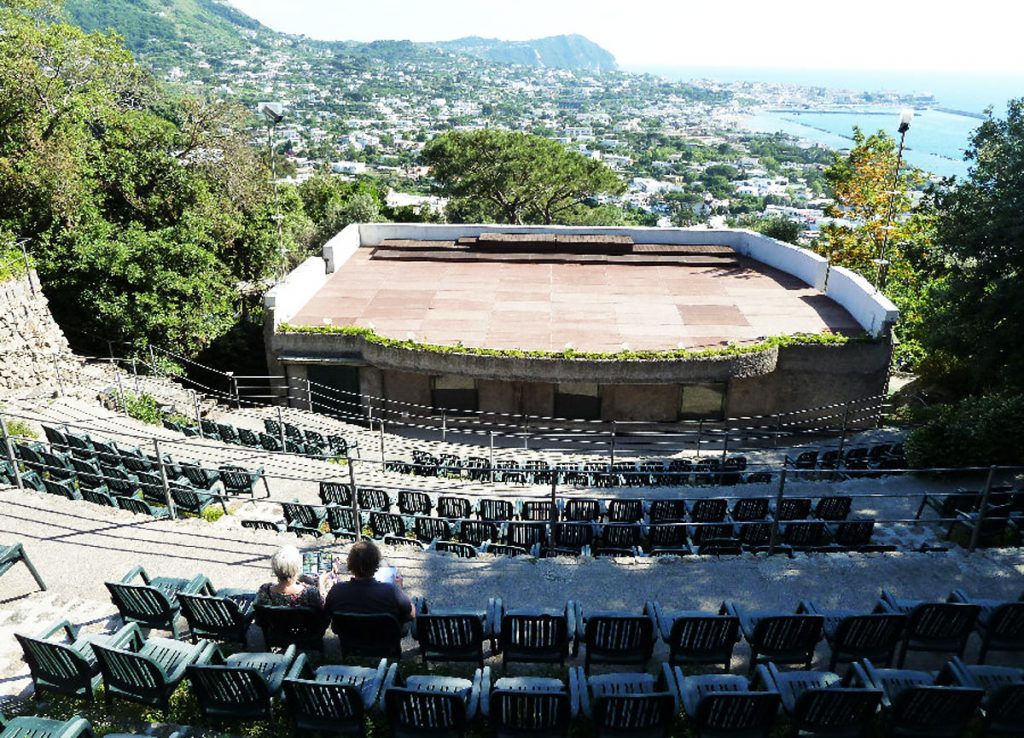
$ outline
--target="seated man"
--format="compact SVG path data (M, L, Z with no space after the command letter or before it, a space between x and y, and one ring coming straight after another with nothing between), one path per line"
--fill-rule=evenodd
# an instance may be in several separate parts
M328 613L341 612L364 613L385 613L394 615L400 623L408 625L416 616L415 608L411 600L402 589L402 577L396 573L393 583L381 582L374 578L382 561L380 551L372 541L359 541L352 546L347 556L347 567L352 577L347 581L340 581L333 585L325 599L325 609Z

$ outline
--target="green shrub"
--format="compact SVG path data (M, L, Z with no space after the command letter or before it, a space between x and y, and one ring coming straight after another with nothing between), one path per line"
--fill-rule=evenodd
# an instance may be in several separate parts
M914 467L981 466L992 464L1024 464L1024 423L1020 422L1024 414L1024 394L999 392L978 396L968 397L956 403L938 406L932 410L922 426L911 433L905 444L908 461Z
M23 438L36 439L39 437L37 432L25 421L18 419L5 419L5 424L9 435L14 438Z
M128 415L133 418L148 424L160 425L163 417L156 399L150 395L143 393L144 394L125 393L124 398L125 409Z

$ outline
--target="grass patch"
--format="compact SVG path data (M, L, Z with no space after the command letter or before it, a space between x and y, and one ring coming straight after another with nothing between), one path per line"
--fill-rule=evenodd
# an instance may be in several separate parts
M5 425L9 436L13 438L19 438L38 439L39 435L28 422L18 419L5 419Z

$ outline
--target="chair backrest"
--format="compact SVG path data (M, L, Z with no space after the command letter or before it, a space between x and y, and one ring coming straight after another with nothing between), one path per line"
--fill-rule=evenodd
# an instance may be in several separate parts
M738 539L744 546L757 547L762 547L768 545L771 539L772 524L768 522L744 522L738 526Z
M402 626L394 615L387 613L368 613L334 612L331 616L331 629L338 636L343 657L347 658L349 655L382 658L401 658Z
M105 582L113 603L118 610L125 622L136 622L151 627L170 629L171 620L176 617L178 610L177 598L172 602L165 593L154 587L142 584L130 584L118 582Z
M411 515L429 515L433 507L432 500L426 493L417 491L405 490L400 490L398 496L398 508L401 513Z
M563 507L562 516L562 520L567 521L578 521L597 522L600 518L600 502L595 499L589 499L575 498L566 500Z
M478 546L486 541L496 541L500 535L499 527L496 523L488 521L466 520L461 520L459 524L459 530L460 540L467 543Z
M267 682L256 668L206 664L194 664L187 667L186 671L193 693L206 717L213 720L232 718L242 720L271 719L271 696Z
M490 697L490 721L499 736L531 734L541 736L562 736L567 733L571 714L570 697L566 692L549 692L499 689L493 691Z
M319 485L319 494L321 502L325 505L339 505L352 506L352 489L350 485L346 483L327 481L321 481Z
M684 499L656 499L651 502L649 514L651 523L668 522L680 522L686 519L686 504Z
M323 507L298 503L282 502L281 504L283 513L287 523L291 526L300 526L305 528L318 530L320 526L326 517L326 511Z
M404 518L401 515L376 511L372 511L369 516L369 526L372 532L373 538L382 538L386 535L390 535L404 537L406 534L406 527Z
M114 497L109 492L104 489L80 487L79 492L84 500L94 504L112 507L118 507L117 503Z
M334 504L330 504L325 508L326 512L328 525L332 533L350 534L355 535L359 533L356 524L355 511L350 507L344 507Z
M349 684L343 684L294 679L286 679L283 683L283 690L293 722L299 730L328 733L344 731L362 735L365 718L365 713L361 692L357 687Z
M454 693L392 687L384 692L384 710L396 738L406 738L406 736L433 736L464 735L466 727L466 705L462 696Z
M710 692L700 700L692 726L698 735L767 735L775 721L780 701L778 692Z
M386 512L391 509L391 500L386 490L368 487L359 487L357 492L359 507L363 510L368 510Z
M607 509L607 517L610 522L617 522L630 523L642 521L644 515L643 506L643 501L638 499L627 500L613 499L608 502Z
M728 501L723 498L704 498L693 500L690 505L690 520L694 522L720 522L724 520L728 510Z
M811 498L785 498L780 500L775 512L776 519L780 521L800 520L808 517L811 507Z
M511 521L514 517L514 506L511 501L498 499L482 498L479 502L479 516L481 520L488 521Z
M738 618L732 616L707 614L708 615L689 615L677 618L673 621L669 638L670 655L669 663L673 665L690 662L701 663L724 663L730 661L737 638L739 626Z
M81 497L73 485L73 483L69 481L54 479L44 479L44 485L47 493L66 498L69 500L79 500Z
M966 639L972 630L981 608L975 604L927 602L916 605L908 615L906 625L907 633L911 639L940 640Z
M414 520L414 527L415 535L420 541L429 542L436 540L448 540L452 538L452 526L446 519L427 516L416 516Z
M104 683L108 691L116 690L128 694L139 701L151 704L164 699L164 692L167 687L166 676L161 668L150 659L137 653L115 648L110 648L94 643L92 647L98 661Z
M798 469L814 469L816 465L818 454L817 450L803 451L798 455L793 463L794 467Z
M601 696L594 700L592 712L597 736L611 735L616 736L638 735L640 736L667 735L673 726L677 712L675 700L671 694L664 692L641 694L620 694Z
M502 650L506 661L537 662L564 662L569 649L568 626L566 616L540 613L507 613L502 616L500 639Z
M452 553L461 558L476 558L478 551L476 547L467 543L452 541L436 541L434 545L434 550L441 552Z
M209 495L200 496L194 488L175 483L170 483L169 487L173 501L177 507L191 513L198 514L200 513L206 500L210 499Z
M838 523L834 531L834 540L839 546L850 547L868 545L871 541L875 524L875 519L859 519L857 520L845 520Z
M648 529L649 538L652 548L683 548L687 546L687 526L683 523L665 523L663 524L651 525Z
M229 598L181 593L178 597L182 614L188 623L194 636L209 638L240 640L244 643L246 622L236 602Z
M227 492L237 492L241 491L249 493L261 476L260 472L250 470L240 466L232 465L223 465L217 470L224 485Z
M1015 641L1024 646L1024 602L1009 602L998 605L987 620L986 635L989 639L1003 641Z
M238 444L240 441L236 428L229 424L221 423L217 423L216 426L220 439L225 442Z
M73 467L67 457L62 454L56 453L45 449L41 449L40 453L46 466L46 470L51 476L66 479L74 475Z
M719 540L724 539L731 539L733 535L733 527L731 523L704 523L690 526L690 535L694 543L700 545L713 539Z
M851 731L848 735L862 735L864 727L872 720L876 712L882 696L881 690L854 688L831 687L819 689L810 689L803 692L797 699L792 716L796 729L814 733L825 733L844 730Z
M41 423L45 436L52 447L61 448L67 448L69 445L66 435L63 431L55 427Z
M155 512L149 503L143 500L132 497L122 496L117 496L116 501L120 508L135 514L139 514L153 516Z
M1020 726L1024 724L1024 681L1003 686L996 690L988 699L985 705L985 721L989 735L1012 735L1020 730Z
M917 731L928 730L928 735L941 736L959 736L964 727L974 716L984 696L984 691L980 689L946 686L917 686L904 689L894 697L889 714L889 725L915 729Z
M217 478L216 472L201 467L197 464L193 462L181 462L182 471L188 480L194 485L203 489L207 489L211 486L211 481Z
M261 447L261 441L257 433L250 429L249 428L237 428L240 442L247 447L256 448Z
M753 497L749 498L741 498L736 501L731 512L732 517L736 522L757 521L763 520L767 517L769 510L769 498L765 497Z
M598 615L587 618L585 627L586 657L586 664L603 662L622 663L645 663L651 656L654 645L654 624L651 618L645 615Z
M15 636L21 646L24 658L29 668L37 692L43 689L72 696L91 696L92 690L91 679L98 672L83 656L69 645L36 638L16 633Z
M323 638L328 622L322 613L311 608L267 605L257 604L255 608L255 622L263 633L267 648L285 648L293 644L302 649L323 650Z
M815 516L822 520L834 521L845 520L849 514L852 504L852 498L848 496L829 496L820 498L815 508Z
M763 656L785 662L789 660L807 660L801 656L813 653L815 647L821 638L824 618L819 615L782 615L765 617L758 621L752 634L751 645Z
M593 543L594 535L593 526L588 523L555 523L552 527L553 544L558 547L580 549Z
M521 514L522 521L550 521L552 517L553 503L547 500L528 500L523 502Z
M826 529L824 521L794 521L785 524L783 534L783 540L786 544L799 547L820 546L824 541Z
M430 660L447 661L470 661L483 663L483 643L484 639L483 624L478 616L471 614L434 615L429 613L418 616L416 620L416 637L420 644L424 661Z
M621 548L629 548L640 545L642 538L642 529L640 525L636 523L619 523L604 525L601 533L602 547Z
M542 522L516 522L507 523L507 540L510 544L528 549L535 544L546 545L547 541L547 525Z
M200 425L205 437L215 440L222 440L219 432L217 423L210 419L200 419Z
M102 472L95 462L72 457L71 462L76 474L79 484L79 489L94 489L103 486Z
M894 613L871 613L845 617L837 624L832 641L833 657L837 660L856 660L860 658L868 658L877 662L889 663L905 627L906 619L905 615Z
M439 496L437 503L437 513L439 517L454 519L468 518L470 516L472 507L470 500L465 498L450 496Z

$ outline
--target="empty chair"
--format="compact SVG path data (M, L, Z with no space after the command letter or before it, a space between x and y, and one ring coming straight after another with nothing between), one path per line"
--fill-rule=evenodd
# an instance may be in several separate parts
M645 605L645 610L656 622L660 636L670 649L668 664L678 666L694 664L705 665L722 665L725 671L729 671L733 652L739 634L739 620L736 616L697 611L665 611L657 601Z
M158 709L165 713L169 710L169 698L185 676L187 666L198 663L207 663L216 651L216 646L206 641L190 644L171 639L150 637L130 644L129 648L117 648L96 643L91 644L97 658L105 687L104 698L109 708L114 698L118 698Z
M75 470L69 458L61 453L56 453L43 448L38 452L43 459L45 466L45 470L51 479L62 480L72 480L75 476Z
M308 607L300 607L256 604L254 608L256 625L261 629L267 649L284 648L294 644L299 650L308 650L323 651L323 639L329 620L322 611Z
M461 541L471 545L478 546L486 542L490 542L499 541L501 534L497 524L489 521L467 520L461 520L459 523L459 536Z
M216 427L220 440L226 443L236 445L242 445L236 428L232 425L224 423L217 423Z
M437 516L450 519L465 519L470 517L472 510L472 504L470 500L466 498L442 495L437 499Z
M102 477L102 472L96 462L84 460L72 457L71 462L75 471L77 481L80 492L84 490L98 490L110 493Z
M926 507L930 508L938 513L939 517L945 521L950 522L956 517L957 512L972 512L977 510L982 500L982 493L978 491L969 491L961 490L955 493L942 495L938 494L927 494L923 496L922 501L915 515L915 520L920 518Z
M594 544L592 553L596 556L634 556L639 554L643 536L643 530L641 525L637 523L613 523L602 526L600 536Z
M988 736L1019 736L1024 722L1024 669L1004 666L966 665L959 659L954 657L949 666L958 686L983 689L985 694L982 700L982 711L983 721L981 735Z
M432 546L434 551L445 553L451 553L461 558L476 558L478 551L477 547L470 544L454 541L443 541L439 540L434 542Z
M224 485L222 481L220 472L216 469L202 467L197 462L191 461L181 462L181 468L183 473L191 484L199 489L209 491L220 492L224 492Z
M716 675L684 676L678 665L674 671L683 708L689 720L690 726L698 738L724 738L736 736L747 738L767 738L774 724L780 704L780 697L774 690L753 691L747 679L737 675Z
M386 490L369 487L359 487L357 491L357 497L360 509L365 510L383 512L387 512L391 510L392 501Z
M868 451L867 447L855 447L846 450L843 455L842 467L848 470L862 470L867 469L869 464Z
M548 544L547 524L542 522L525 522L516 521L506 524L506 538L505 543L535 552L539 555L540 550L546 548Z
M80 434L69 429L67 429L64 435L73 456L80 459L87 460L94 459L96 450L90 437L86 434Z
M95 634L81 635L78 629L67 620L61 620L51 625L35 636L16 633L15 636L21 646L24 660L29 668L37 700L46 692L93 701L96 689L101 683L99 667L92 649L93 642L102 643L115 647L122 647L142 637L137 625L127 624L114 634ZM65 640L59 641L54 638L60 632Z
M284 679L296 677L305 663L305 655L299 656L294 644L281 653L237 653L224 657L217 648L205 663L188 665L185 671L205 722L218 726L226 722L272 721L274 700L280 695Z
M999 506L989 506L985 508L984 514L958 511L947 528L947 537L952 540L960 540L964 546L973 541L980 547L1012 545L1019 546L1021 542L1020 528L1012 517L1013 505L1009 503ZM957 535L962 530L962 538Z
M140 515L145 515L157 519L162 519L170 517L170 510L166 507L160 506L135 497L119 496L115 497L118 507L129 512Z
M93 738L94 734L89 721L82 717L77 716L64 721L33 716L27 716L7 718L0 714L0 738ZM174 733L171 738L178 738L178 733Z
M758 666L758 678L764 686L778 693L784 711L791 721L791 735L818 735L830 738L861 738L866 732L875 715L882 697L881 689L862 686L851 686L853 679L844 680L832 672L792 671L783 673L773 664Z
M261 448L261 441L257 431L242 427L237 427L240 444L250 448Z
M925 736L932 738L957 738L963 734L969 722L974 718L985 693L979 688L958 686L951 669L945 669L937 674L923 671L877 668L868 660L853 665L856 682L882 692L882 712L886 726L886 735L902 738Z
M601 508L600 501L595 499L579 498L572 498L564 501L562 512L562 521L598 522L601 517Z
M199 638L211 640L238 643L245 647L247 640L247 632L255 617L254 603L256 594L244 595L234 592L224 592L217 596L179 592L177 597L182 614L189 625L191 638L194 644Z
M848 496L829 496L820 498L815 508L815 515L818 519L828 521L836 521L845 520L849 514L852 503L852 498Z
M407 532L405 520L401 515L383 512L374 511L370 513L368 522L373 538L382 540L386 536L406 537Z
M60 451L64 451L70 447L69 441L66 436L66 427L59 428L45 424L41 424L44 433L52 449Z
M129 475L118 467L105 464L101 462L100 467L103 479L106 485L115 496L122 497L131 497L141 492L141 488L135 475Z
M438 540L451 540L453 533L451 524L445 519L425 516L417 516L414 520L414 529L416 538L421 541L427 543Z
M0 577L14 567L19 562L24 564L35 581L41 590L45 591L47 586L25 551L23 545L19 543L0 546Z
M781 521L804 520L809 516L811 509L811 498L789 497L780 500L776 508L771 511L776 520Z
M664 523L649 526L648 531L651 555L657 556L662 555L687 555L692 553L688 540L687 524L682 523Z
M649 519L652 524L660 523L683 522L686 518L686 502L682 499L656 499L651 501L649 513Z
M201 418L200 421L200 426L203 436L213 440L222 441L217 423L211 419Z
M700 523L689 526L689 535L694 544L699 546L713 540L734 539L734 529L732 523Z
M798 613L816 614L824 617L823 632L831 651L828 669L834 672L839 662L853 662L864 659L887 666L893 663L896 649L901 640L907 617L899 613L876 612L872 613L849 610L832 610L822 609L814 601L806 600L799 604Z
M319 486L319 495L321 502L325 505L330 505L351 506L353 502L352 489L350 485L346 483L329 481L320 481Z
M583 716L592 721L597 736L614 736L618 738L668 738L680 708L675 679L669 667L663 663L657 677L644 673L617 673L588 676L577 671L574 679L570 675L570 684L575 683L576 698Z
M433 504L431 498L426 493L422 492L407 490L400 490L398 494L398 508L400 513L408 515L430 515L433 508Z
M807 450L799 453L795 458L791 458L788 454L784 457L784 466L791 466L796 469L803 470L812 470L816 468L818 455L818 450Z
M875 526L875 519L854 519L841 521L828 528L832 537L834 545L843 550L851 550L869 552L895 551L897 546L890 544L876 544L871 542Z
M297 732L311 733L365 736L366 715L376 704L388 672L387 661L382 659L376 669L369 667L331 665L318 667L311 675L305 665L298 678L286 678L283 683L283 692L287 701L288 711Z
M55 479L43 479L44 487L47 493L73 501L78 501L82 500L82 496L71 481Z
M150 577L142 566L136 566L118 582L105 582L113 603L118 610L124 623L138 623L141 627L163 629L171 632L176 640L179 636L177 621L180 608L177 593L201 593L211 595L217 594L209 579L201 574L189 579L169 577Z
M361 526L356 524L356 517L355 512L352 508L332 504L325 507L327 525L332 535L348 540L357 540L361 534Z
M513 520L515 516L514 505L511 501L502 499L481 498L479 502L478 516L481 520L490 521L509 521Z
M822 637L823 616L808 614L787 614L774 611L746 611L735 604L723 603L720 613L733 615L739 620L740 628L751 649L750 667L751 672L758 663L772 662L786 664L803 664L805 669L809 669L813 659L815 647Z
M747 550L756 552L771 548L772 523L764 521L760 522L746 522L740 523L737 527L737 539L743 548Z
M703 498L692 500L689 505L689 518L691 522L721 522L725 520L728 510L728 501L723 498Z
M254 498L256 487L262 480L267 497L271 496L263 467L249 469L236 465L227 464L220 467L218 472L223 485L225 494L234 495L248 495Z
M820 549L825 545L827 529L825 523L819 520L793 521L782 525L782 542L784 546L794 550L814 551Z
M382 698L382 705L395 738L440 738L444 736L465 736L469 727L476 718L481 705L482 689L482 669L476 669L472 680L449 676L417 675L404 678L394 669L389 673Z
M494 681L490 694L481 704L484 714L497 738L519 738L530 735L556 738L567 735L573 710L573 698L561 680L547 677L503 677ZM484 692L490 679L488 674L484 679Z
M521 521L551 521L555 516L556 509L551 501L547 500L527 500L522 503L520 514Z
M950 594L949 601L978 605L981 608L975 625L975 629L982 641L978 657L978 664L984 664L989 651L1024 652L1024 599L1016 601L1008 601L972 598L961 589Z
M305 428L302 432L302 441L310 455L321 456L327 458L334 455L330 453L328 441L323 434L315 430Z
M900 613L907 616L901 651L896 665L902 667L909 651L947 652L962 657L968 639L974 627L981 610L980 605L957 602L929 602L896 598L892 593L883 589L876 611Z
M543 549L543 555L547 556L568 555L589 555L594 541L594 526L589 523L565 523L561 522L551 525L552 533L551 544Z
M584 665L585 674L590 674L590 664L637 665L644 669L652 654L655 640L655 622L648 613L640 614L612 611L598 611L582 615L583 632L578 634L586 645ZM578 607L577 616L582 611Z
M326 520L326 510L323 506L308 505L295 502L281 502L281 506L285 518L287 531L300 535L310 535L317 537L322 535Z
M172 481L169 485L169 490L175 506L178 510L198 516L202 516L205 510L219 505L224 514L227 514L227 507L223 496L200 491L188 486Z
M474 612L463 610L441 610L433 611L426 609L416 617L414 635L420 646L422 660L426 665L429 661L450 662L476 662L482 669L483 663L483 644L485 639L494 638L493 625L485 612Z
M497 635L504 665L515 662L536 663L555 663L563 665L568 656L571 642L575 639L577 615L575 602L569 601L562 612L540 609L519 609L505 610L501 605L499 609L500 618L495 619L500 623Z
M766 519L769 513L770 502L768 497L754 497L748 498L744 497L736 500L730 513L732 520L737 522L760 521Z
M608 500L607 507L607 520L611 523L632 523L642 521L644 516L643 501L638 499L629 500L617 499Z

